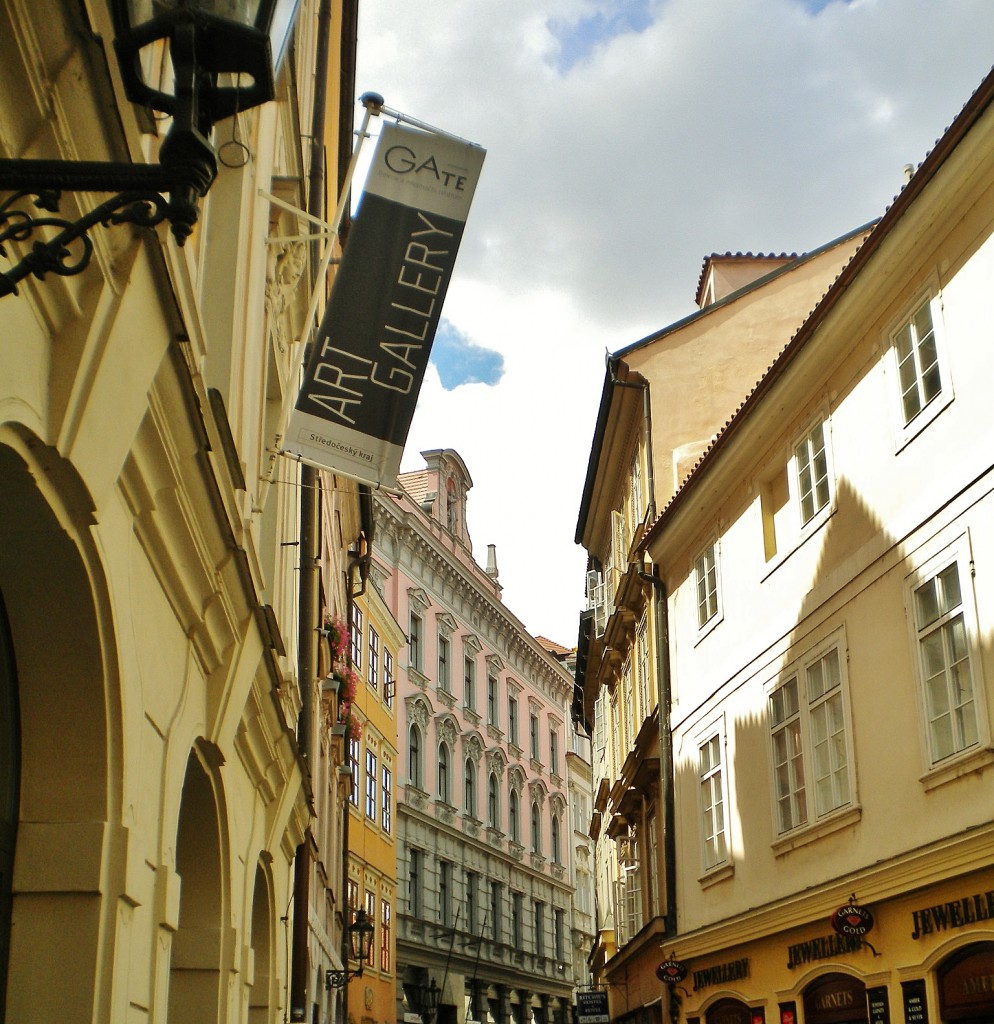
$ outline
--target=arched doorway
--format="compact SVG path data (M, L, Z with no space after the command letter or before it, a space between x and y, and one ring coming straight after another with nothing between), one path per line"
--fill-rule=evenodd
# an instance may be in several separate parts
M87 1020L105 1016L106 978L112 958L116 900L106 894L105 865L120 856L123 833L106 825L119 823L121 777L108 768L119 763L119 697L113 645L103 641L112 634L109 596L93 534L93 507L74 468L50 448L8 426L0 428L0 587L4 611L1 695L2 742L18 756L1 755L4 831L0 891L0 961L6 974L6 993L0 1008L8 1021L55 1019Z
M273 941L272 929L275 921L266 875L261 864L257 867L252 906L251 944L253 952L254 968L252 981L249 992L249 1007L248 1018L249 1024L268 1024L272 1019L271 1004L272 955Z
M179 926L173 937L169 997L169 1021L218 1022L221 1012L221 975L223 931L222 864L218 809L211 778L195 750L188 758L177 829L176 870L181 880Z
M846 974L836 972L820 976L805 988L803 998L805 1024L867 1024L869 1019L865 985L859 979Z
M718 1000L705 1013L705 1024L752 1024L753 1019L750 1007L739 1000L729 997Z
M945 960L937 970L940 998L940 1016L943 1024L990 1024L994 1017L994 942L978 942L959 949Z
M12 898L12 879L18 817L20 768L20 725L16 673L12 642L3 597L0 592L0 1024L5 1020L6 986L10 933Z

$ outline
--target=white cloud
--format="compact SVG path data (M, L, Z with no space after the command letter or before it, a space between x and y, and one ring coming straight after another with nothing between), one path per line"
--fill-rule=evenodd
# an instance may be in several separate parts
M467 513L479 560L485 560L486 543L496 542L506 602L531 630L573 644L582 590L583 554L572 542L604 369L604 350L619 348L691 312L702 258L711 251L805 251L880 215L900 188L904 164L920 162L990 68L994 5L985 0L862 0L829 3L816 14L801 0L655 0L650 27L605 38L564 74L558 71L559 43L549 25L581 21L610 6L583 0L478 0L362 0L357 91L376 90L394 108L483 145L489 151L443 314L474 343L503 353L507 370L497 388L471 384L447 393L429 371L404 464L417 469L420 449L452 446L463 456L475 482Z

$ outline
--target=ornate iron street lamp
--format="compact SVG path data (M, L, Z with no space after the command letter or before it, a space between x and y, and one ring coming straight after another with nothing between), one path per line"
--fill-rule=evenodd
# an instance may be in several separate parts
M425 982L409 987L415 1003L414 1009L420 1016L423 1024L432 1024L436 1017L441 990L438 987L433 977L429 983Z
M197 219L199 201L209 190L217 174L217 159L209 138L215 122L274 98L276 75L286 52L299 0L111 0L115 29L115 44L125 92L130 100L173 117L156 165L114 162L31 159L0 159L0 192L15 193L0 203L0 255L6 256L5 243L28 241L37 228L54 227L62 229L48 242L35 241L31 250L17 266L0 274L0 296L17 292L17 282L30 274L42 279L47 272L70 277L87 267L94 248L87 231L98 223L130 223L149 228L168 219L178 245L183 245ZM58 217L61 191L118 193L75 222ZM173 92L146 81L146 71L155 68L155 75L172 65ZM34 196L34 206L48 214L32 215L14 205L26 196ZM147 47L162 46L161 61Z
M374 930L373 924L368 921L365 909L359 908L354 921L347 929L349 944L349 958L358 962L359 966L357 971L328 969L325 973L326 989L341 987L345 985L354 977L362 977L365 964L369 957Z

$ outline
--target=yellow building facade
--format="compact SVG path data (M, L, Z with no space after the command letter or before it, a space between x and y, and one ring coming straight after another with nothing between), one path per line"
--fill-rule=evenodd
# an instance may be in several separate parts
M294 349L303 332L316 263L299 244L279 240L307 231L302 211L334 207L341 104L346 106L345 149L350 149L349 19L342 5L303 1L275 102L237 113L214 132L221 167L186 246L179 248L166 227L95 226L91 264L77 276L26 277L0 301L0 892L0 1020L281 1022L290 1015L294 863L316 813L311 767L318 729L301 730L301 711L319 704L317 672L300 673L301 651L315 663L318 622L298 619L302 573L317 595L317 567L299 551L300 471L271 454L284 400L295 386ZM167 125L124 99L109 5L103 0L5 5L0 10L0 156L154 163ZM343 580L348 548L361 529L356 489L332 482L342 541L322 554ZM317 93L322 92L329 179L308 178ZM65 192L61 214L72 220L103 197ZM0 270L6 274L32 244L6 236ZM329 61L317 65L322 32Z

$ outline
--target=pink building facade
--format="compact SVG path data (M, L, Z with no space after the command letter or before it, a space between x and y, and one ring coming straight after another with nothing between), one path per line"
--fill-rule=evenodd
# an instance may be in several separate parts
M376 496L373 582L409 638L397 665L398 773L398 878L397 937L398 1020L417 1021L422 991L432 982L441 989L436 1023L559 1024L568 1020L574 985L574 946L582 942L573 920L572 828L567 753L571 748L573 679L502 603L493 547L485 570L474 561L466 519L466 496L473 483L462 459L452 449L424 452L425 470L401 475L402 496Z

